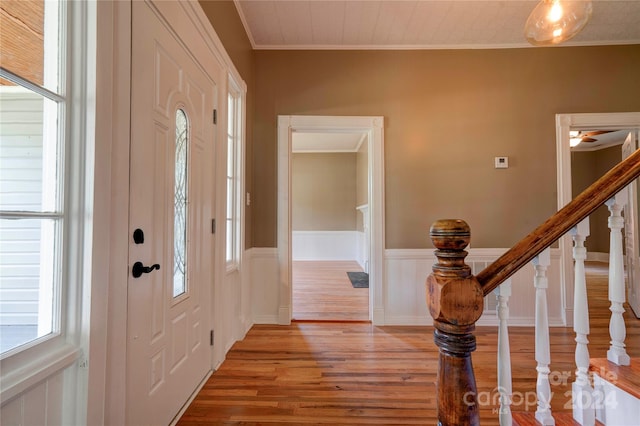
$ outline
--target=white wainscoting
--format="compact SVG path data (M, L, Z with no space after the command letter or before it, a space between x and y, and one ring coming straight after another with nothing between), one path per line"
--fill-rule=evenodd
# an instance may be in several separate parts
M253 263L252 261L253 249L249 249L244 251L241 263L241 267L240 282L241 286L240 293L240 305L238 315L239 319L235 327L235 340L238 341L243 339L253 324L253 316L252 311L253 307L252 294L253 293L252 289Z
M248 251L250 253L245 260L249 260L251 264L250 268L251 272L251 283L252 319L254 324L278 324L279 312L279 275L278 252L277 248L252 248Z
M431 271L436 259L432 249L390 249L385 251L385 272L384 289L385 325L432 325L432 319L427 309L425 281ZM533 284L534 271L532 266L526 266L512 277L512 295L509 301L510 313L509 325L517 326L533 326L535 311L535 290ZM551 264L548 270L549 287L548 291L549 311L549 325L554 326L564 326L562 307L562 291L560 283L560 252L556 249L551 251ZM474 275L506 251L506 249L469 249L469 254L465 261L472 269ZM494 296L490 295L485 298L485 311L477 325L498 325L495 309L496 304Z
M2 406L0 410L0 417L4 425L30 425L63 424L63 396L64 372L61 371L51 376L12 399Z
M368 258L368 254L369 246L368 248L366 233L358 231L356 233L356 260L360 266L365 272L369 272Z
M221 292L222 302L219 306L222 312L222 323L216 327L215 334L216 344L223 352L223 358L231 347L236 341L236 337L238 332L238 328L242 322L241 317L241 294L242 286L240 270L236 269L224 273L224 279L221 285Z
M363 256L359 252L358 235L358 231L292 231L292 260L297 261L309 260L328 261L334 260L339 261L355 260Z
M425 282L436 260L432 249L387 249L385 253L385 272L383 283L382 301L383 311L379 313L380 325L432 325L432 320L427 308ZM277 248L252 248L246 260L251 262L252 316L254 324L278 324L279 278ZM512 277L512 295L509 301L510 313L509 324L515 326L533 326L535 310L535 289L533 284L534 270L532 265L523 268ZM547 272L549 284L548 292L549 326L565 326L563 307L563 291L560 278L560 249L551 249L551 264ZM505 252L501 247L488 249L470 249L466 261L475 275ZM498 325L495 296L490 295L485 298L485 311L477 325Z

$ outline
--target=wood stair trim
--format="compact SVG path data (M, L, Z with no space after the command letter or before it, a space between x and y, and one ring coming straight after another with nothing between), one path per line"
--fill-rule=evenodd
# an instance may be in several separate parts
M621 366L611 362L605 358L595 358L590 361L589 371L596 374L604 380L623 390L634 397L640 400L640 359L631 359L630 366Z
M512 425L515 426L542 426L535 418L535 411L524 411L522 412L513 412L512 415L513 420ZM553 416L556 422L556 426L580 426L580 423L574 420L571 412L562 412L560 413L553 413ZM596 420L595 425L605 426L602 423Z

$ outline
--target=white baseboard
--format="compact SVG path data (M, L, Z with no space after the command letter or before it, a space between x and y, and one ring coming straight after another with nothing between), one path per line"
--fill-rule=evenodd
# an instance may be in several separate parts
M235 341L239 341L243 340L250 329L253 325L253 321L252 321L244 316L240 318L240 322L236 328L237 332L235 336Z
M256 324L269 324L273 325L278 324L278 316L276 315L255 315L254 318L253 323Z
M250 257L251 261L250 267L251 271L251 313L252 323L257 324L279 324L279 276L278 253L277 248L251 248L251 253Z
M374 308L372 316L372 320L373 324L382 326L386 325L384 309L376 308Z
M279 308L278 319L278 324L283 325L289 325L291 322L292 313L290 307L288 306L282 306Z

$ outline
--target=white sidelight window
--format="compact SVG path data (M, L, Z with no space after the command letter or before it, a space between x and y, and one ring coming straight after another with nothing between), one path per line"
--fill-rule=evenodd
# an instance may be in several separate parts
M227 153L226 176L226 254L227 271L238 269L241 247L241 228L242 200L242 174L243 136L242 132L243 126L243 94L230 78L227 111Z
M32 346L34 342L57 335L61 330L62 292L66 218L65 203L66 116L68 99L65 94L64 64L65 50L66 11L65 2L48 1L2 2L0 20L3 34L0 46L0 306L0 359Z
M91 368L88 362L91 312L91 288L93 254L95 185L97 76L96 70L97 20L96 3L64 0L2 0L0 4L0 390L0 416L10 424L86 424L86 405L80 403L86 392L86 370Z

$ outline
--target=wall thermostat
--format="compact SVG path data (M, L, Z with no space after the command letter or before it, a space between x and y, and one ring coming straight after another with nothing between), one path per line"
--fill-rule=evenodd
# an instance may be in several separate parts
M495 168L497 169L504 168L508 168L508 157L495 157Z

